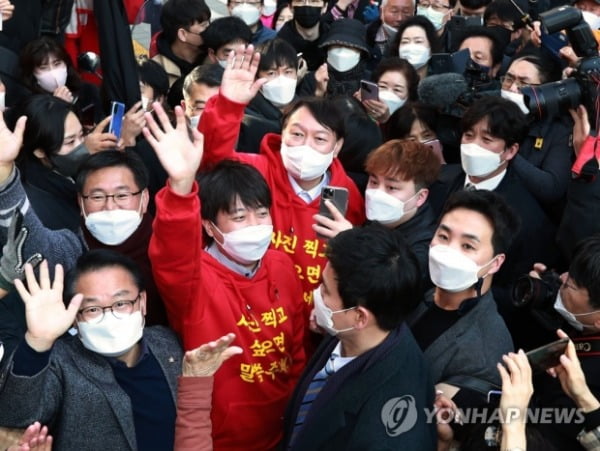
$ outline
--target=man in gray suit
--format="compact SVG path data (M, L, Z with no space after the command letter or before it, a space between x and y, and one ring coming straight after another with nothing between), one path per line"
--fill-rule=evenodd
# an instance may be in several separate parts
M473 407L487 403L487 393L501 384L497 363L502 361L502 355L513 351L512 339L503 320L497 311L491 289L493 276L501 267L506 257L505 253L518 230L519 222L515 214L500 196L490 191L461 191L452 195L446 204L429 251L430 276L435 288L426 294L425 301L418 306L410 321L412 331L430 365L437 390L453 400L458 407Z
M181 373L182 349L174 334L166 328L159 326L143 329L146 310L146 296L139 268L128 258L108 250L94 250L81 257L65 285L67 308L63 302L63 270L59 264L56 268L54 282L51 282L47 263L42 262L38 284L30 265L26 266L27 288L18 280L16 286L25 303L27 326L25 337L0 370L0 426L25 427L36 420L49 425L58 450L120 450L173 449L176 411L175 407L177 378ZM63 336L74 323L78 331L78 336Z

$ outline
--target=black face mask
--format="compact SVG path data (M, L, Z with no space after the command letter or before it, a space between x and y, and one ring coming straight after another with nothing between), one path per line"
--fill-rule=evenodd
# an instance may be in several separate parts
M75 177L80 166L90 155L90 154L84 143L82 143L68 154L64 155L53 154L48 157L54 165L56 170L63 175L73 178Z
M294 19L301 27L306 28L311 28L315 26L319 21L321 16L321 7L303 6L296 6L293 8L294 12Z

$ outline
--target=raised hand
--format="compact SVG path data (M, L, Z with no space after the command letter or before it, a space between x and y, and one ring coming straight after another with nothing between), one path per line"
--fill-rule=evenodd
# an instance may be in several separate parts
M135 145L137 136L141 133L143 128L147 124L144 115L145 111L143 110L141 101L134 103L133 107L128 110L124 117L120 142L119 143L119 147L130 147Z
M42 427L39 422L35 422L26 429L19 441L18 445L15 445L8 448L7 451L51 451L53 439L51 435L48 435L48 429L46 425Z
M69 103L73 103L74 98L73 95L69 89L65 86L59 86L53 93L54 96L63 100Z
M589 123L587 111L583 105L579 105L576 110L569 109L569 112L573 120L573 148L576 156L578 156L582 146L585 141L590 135L590 123Z
M262 86L267 80L263 78L256 80L255 79L260 59L260 53L254 53L254 48L251 44L246 47L240 46L235 52L231 52L228 57L228 61L222 79L220 91L223 96L232 101L243 104L249 103L256 95Z
M63 267L56 264L54 282L51 284L47 261L43 261L40 266L39 285L34 274L33 267L29 264L25 265L25 272L28 290L20 280L16 279L14 283L25 305L27 328L25 338L29 346L39 352L48 351L57 339L69 329L73 323L83 298L82 294L74 295L67 309L64 305L62 296L63 290Z
M329 78L327 64L323 63L315 72L316 87L315 92L315 96L319 97L323 97L327 91L327 89Z
M312 216L316 223L312 225L313 230L318 233L318 234L327 238L333 238L342 231L351 229L353 226L336 207L330 200L323 201L331 213L333 220L323 215L319 214Z
M502 394L500 400L500 409L504 423L520 423L524 424L526 421L528 404L533 393L532 371L526 355L521 349L518 353L510 353L502 357L506 368L501 363L496 364L502 380Z
M226 360L233 356L243 352L241 348L237 346L229 346L235 338L235 334L230 333L214 341L204 344L193 350L187 351L184 356L182 374L185 377L205 377L212 376Z
M84 142L85 142L85 146L88 150L90 154L92 154L107 150L115 149L117 146L117 137L112 133L104 132L104 130L109 124L112 116L108 116L101 121L101 122L97 124L93 131L86 136Z
M547 371L554 377L558 377L563 390L575 403L580 408L585 412L590 412L600 407L600 403L592 393L587 384L586 379L580 364L573 342L569 340L565 353L560 356L560 365L550 369ZM559 338L568 338L567 334L560 329L556 332Z
M2 17L2 20L6 21L7 20L11 19L13 15L15 7L9 0L0 0L0 9Z
M143 129L143 134L156 153L163 167L168 174L171 189L180 195L185 195L191 192L194 180L202 159L203 151L203 137L197 129L189 130L186 121L183 111L178 105L175 109L176 123L175 129L171 124L167 115L160 103L154 101L153 108L160 122L160 127L156 122L151 113L145 113L147 124ZM192 133L193 141L189 138Z
M14 132L9 129L5 123L3 114L0 112L0 167L6 167L12 169L14 161L17 157L23 142L23 135L27 119L26 116L21 116L18 120L15 127Z

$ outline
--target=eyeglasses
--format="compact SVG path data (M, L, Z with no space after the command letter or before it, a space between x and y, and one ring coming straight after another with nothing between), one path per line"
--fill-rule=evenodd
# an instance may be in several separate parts
M105 311L110 310L115 318L122 319L132 313L135 303L139 300L141 293L139 293L134 300L122 300L114 302L111 306L106 307L92 306L81 309L78 312L84 321L89 323L96 324L100 323L104 319Z
M522 79L516 78L509 74L506 75L500 77L501 84L503 89L508 89L514 85L520 90L522 88L528 86L537 86L541 84L535 83L527 82Z
M426 0L424 1L419 1L417 5L422 7L427 8L431 6L434 11L443 12L445 12L451 9L451 5L447 5L437 2L430 2Z
M324 5L324 1L322 0L292 0L291 4L293 8L295 6L299 7L307 5L310 6L322 7Z
M82 194L82 199L86 200L95 205L105 205L108 198L112 198L115 204L119 206L126 206L134 196L141 194L143 190L135 192L123 192L117 193L110 195L102 193L96 193L86 196Z

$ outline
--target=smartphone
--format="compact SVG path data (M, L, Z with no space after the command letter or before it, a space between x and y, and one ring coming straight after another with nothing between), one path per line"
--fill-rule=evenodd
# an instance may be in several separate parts
M427 141L423 142L423 144L431 148L435 155L439 158L443 165L446 163L443 154L443 150L442 145L439 140L440 139L434 139Z
M120 102L113 101L111 105L111 119L108 130L109 133L113 133L119 140L121 137L122 122L125 110L125 105Z
M326 186L322 188L320 204L319 214L329 218L330 219L334 219L329 209L325 204L325 200L330 200L343 216L345 216L348 204L348 190L342 187Z
M365 80L361 80L360 84L361 88L361 101L368 100L379 100L379 89L377 84Z
M454 72L454 68L452 59L452 55L449 53L435 53L431 55L429 63L429 69L431 74L439 74L451 72Z
M560 356L565 352L569 339L567 338L560 338L562 339L550 343L525 353L534 372L543 372L550 368L557 366L560 362Z
M568 39L566 35L560 32L549 34L542 31L541 38L541 45L546 49L556 58L560 61L563 61L559 53L560 49L568 45Z

